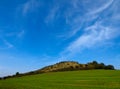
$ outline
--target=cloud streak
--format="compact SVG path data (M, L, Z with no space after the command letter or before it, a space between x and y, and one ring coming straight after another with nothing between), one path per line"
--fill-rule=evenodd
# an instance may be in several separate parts
M10 43L10 42L5 39L0 39L1 40L3 45L1 45L0 49L2 50L7 49L14 48L14 45Z
M45 23L47 23L47 24L53 21L54 21L54 20L57 16L58 11L60 7L58 6L56 6L52 8L53 9L49 11L49 15L47 15L47 17L45 19Z
M98 14L98 13L102 12L108 8L113 4L114 0L111 0L109 1L100 7L94 10L92 10L92 12L89 13L89 14ZM91 10L90 11L91 11Z
M86 49L90 49L94 47L98 47L98 46L106 44L110 42L112 42L113 39L119 36L120 36L119 27L116 27L117 22L114 21L118 21L116 20L119 19L119 17L116 17L116 14L115 14L114 10L118 11L118 6L117 8L118 2L117 5L114 4L116 4L114 0L111 0L105 4L104 3L102 7L98 8L94 11L91 10L91 12L83 15L83 19L82 20L80 15L79 17L78 15L78 18L73 18L73 22L74 20L76 25L77 23L78 27L76 31L74 23L71 24L72 30L71 28L71 33L74 33L70 35L73 36L79 32L81 30L83 31L83 33L81 34L75 39L71 42L70 43L61 54L65 56L69 56L69 57L74 55L75 54L76 54ZM81 25L85 26L81 29L81 28L80 23L80 19L81 19L81 23L84 23ZM113 15L109 16L108 17L109 12L110 14L112 11ZM91 24L91 22L94 24L92 24L89 25L90 22ZM118 14L117 12L117 16L119 15ZM96 22L93 23L93 21L94 21ZM115 24L110 24L112 23L115 22L113 23ZM116 19L115 20L115 18L118 18ZM103 12L104 11L106 12Z
M24 30L21 30L17 35L18 38L22 38L24 36L25 32Z
M6 49L4 50L8 49L15 48L14 44L15 44L21 40L24 36L25 35L25 31L23 30L10 30L6 31L6 29L2 29L4 30L1 30L0 35L1 33L0 38L1 45L0 43L0 49L2 50Z
M15 46L6 40L3 40L5 45L8 47L6 48L13 48Z
M74 41L67 47L65 51L68 52L73 53L71 52L77 53L75 52L79 52L87 48L87 49L91 48L95 46L101 45L101 44L110 40L114 38L119 35L120 35L120 33L118 33L119 31L119 29L110 28L108 27L104 27L97 23L97 24L94 25L90 27L86 28L86 32L81 36ZM119 34L116 34L117 33Z
M36 11L40 6L40 4L39 0L28 0L27 2L22 5L22 12L23 16L25 16L29 13Z

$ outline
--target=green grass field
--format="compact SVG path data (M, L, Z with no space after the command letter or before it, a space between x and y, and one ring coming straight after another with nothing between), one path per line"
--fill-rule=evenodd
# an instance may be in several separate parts
M0 80L0 89L120 89L120 71L116 70L83 70L81 71L75 71L59 72L47 73L43 74L33 75L16 78L13 78L4 80Z

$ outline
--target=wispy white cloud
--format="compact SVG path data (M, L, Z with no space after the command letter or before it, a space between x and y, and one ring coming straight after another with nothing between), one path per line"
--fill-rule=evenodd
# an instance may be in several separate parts
M26 16L28 13L36 11L40 6L40 4L39 0L29 0L21 6L22 8L21 7L23 16Z
M22 30L17 34L17 37L22 38L24 36L25 32L26 31Z
M1 43L0 46L1 44L0 49L4 50L3 49L15 48L14 47L14 45L10 43L10 42L5 39L1 38L3 39L0 39L2 41L2 45Z
M47 14L47 17L45 19L45 23L49 23L53 21L54 21L55 17L56 19L57 17L58 14L57 14L59 10L60 7L55 5L52 9L52 11L51 9L48 16Z
M94 47L97 47L101 45L101 46L110 42L112 42L113 39L119 36L120 36L119 28L120 30L119 26L116 26L117 23L118 25L118 21L120 13L117 12L119 12L118 8L119 4L117 1L113 0L110 0L104 4L100 7L97 7L90 11L88 9L88 12L82 16L79 14L80 16L73 18L70 25L71 25L72 29L71 28L71 33L74 33L70 35L73 36L79 31L82 30L82 34L81 34L68 45L63 52L61 52L62 55L67 56L72 56L72 54L76 54L86 49L90 49ZM78 27L76 31L75 26L78 25ZM112 13L111 16L109 16L110 14L108 13ZM81 26L85 26L82 28L81 30ZM89 25L88 25L89 23L93 23ZM94 23L91 21L95 21ZM74 22L73 24L72 21Z
M70 52L70 53L74 52L74 53L82 51L84 49L89 48L100 45L105 42L107 42L107 41L112 39L117 36L120 35L119 29L116 29L108 27L101 26L101 25L97 23L97 24L94 25L87 28L86 29L85 33L74 41L65 49L66 52Z
M62 5L67 3L64 1L59 2L61 3L57 3L55 0L54 4L55 3L53 7L52 7L48 13L47 18L46 16L45 21L47 24L51 24L51 23L55 24L55 21L61 19L65 20L62 22L66 24L66 26L69 26L70 28L65 27L62 29L68 31L66 32L67 36L67 37L66 36L66 35L63 34L65 33L61 34L63 32L57 34L60 34L56 36L58 37L66 38L67 38L70 37L73 33L73 35L79 30L81 22L81 19L80 18L75 20L71 18L76 14L77 14L78 11L79 13L79 8L75 4L78 0L73 1L73 0L69 2L67 2L68 7L67 5L66 8ZM71 33L71 29L72 30L74 29L74 33L73 31ZM75 25L76 24L74 23L79 23L79 27L78 24ZM70 3L73 2L75 3ZM75 26L73 27L74 24ZM64 11L63 9L64 7Z
M9 48L13 48L15 46L6 40L4 40L4 44Z
M108 0L108 1L104 3L105 2L101 2L99 3L100 7L95 6L91 6L92 3L90 2L92 1L87 0L82 2L83 7L79 5L82 4L78 2L80 1L76 0L76 2L72 1L73 5L72 3L73 7L71 12L71 10L65 13L69 13L74 15L75 13L79 15L75 17L71 17L73 18L71 19L70 20L71 16L69 18L69 14L65 16L68 17L66 19L69 24L71 27L72 28L68 30L71 30L67 33L70 33L66 36L71 37L77 34L78 31L79 33L79 31L84 29L80 29L84 26L86 25L84 24L91 23L91 21L92 21L98 18L100 13L106 10L113 4L114 0ZM87 5L92 7L89 8L86 8L86 4ZM84 13L81 12L81 9L85 10L84 11ZM114 6L113 10L115 8ZM90 4L87 4L88 3Z
M118 11L119 12L118 8L119 4L119 1L111 0L104 1L104 0L99 1L91 2L91 0L84 0L80 2L79 0L71 0L68 5L69 8L66 7L61 13L61 8L63 8L61 4L56 7L52 8L50 12L47 17L47 21L53 21L57 19L59 20L60 18L64 19L66 21L66 25L67 27L62 28L67 30L65 31L67 32L62 32L64 33L57 36L68 40L77 35L79 35L72 41L71 41L65 49L65 50L60 53L62 57L67 58L68 58L67 56L78 53L85 49L90 49L94 47L97 47L101 45L107 44L113 41L111 40L119 36L120 36L119 27L117 27L113 24L119 23L115 21L118 21L120 13L119 15ZM57 13L60 12L60 17L59 19L59 15L57 18ZM77 33L81 33L80 35ZM66 2L61 2L64 3ZM82 34L81 32L82 30Z
M15 44L23 39L25 34L25 30L10 30L2 29L0 33L0 49L3 50L5 49L6 51L6 49L15 48L14 44Z
M96 9L90 10L90 13L88 14L97 14L105 10L111 6L113 4L114 0L107 0L109 1L100 7Z
M59 16L57 16L58 11L60 15L61 19L62 17L66 22L66 27L62 28L65 29L66 29L66 34L65 32L58 34L60 35L56 37L61 37L67 39L68 39L76 35L79 31L83 30L83 25L84 27L86 23L87 24L92 23L90 22L98 18L99 18L100 13L101 13L106 10L110 8L114 5L114 1L116 0L111 0L105 1L103 0L99 1L91 2L91 0L84 0L80 2L79 0L71 0L72 1L66 3L69 3L66 5L70 5L63 10L65 11L61 11L61 8L64 8L62 4L64 4L67 2L64 2L61 3L56 6L56 4L50 11L50 12L47 17L47 22L57 20L55 19L60 19ZM114 6L113 8L115 8Z

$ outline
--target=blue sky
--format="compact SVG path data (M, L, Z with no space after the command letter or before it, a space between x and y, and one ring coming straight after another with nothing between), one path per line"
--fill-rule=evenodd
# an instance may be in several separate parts
M24 72L33 70L38 69L44 66L56 63L61 61L70 60L77 61L81 63L86 63L95 60L99 62L103 62L106 64L114 64L115 68L120 69L120 8L120 0L1 0L0 3L0 76L8 75L9 74L13 74L17 72Z

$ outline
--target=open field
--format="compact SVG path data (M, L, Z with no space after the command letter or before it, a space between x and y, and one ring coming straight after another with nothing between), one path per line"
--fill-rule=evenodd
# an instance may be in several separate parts
M26 76L17 78L13 78L4 80L0 80L0 89L120 89L120 71L116 70L84 70L80 71L73 71L61 72L57 72L41 74Z

